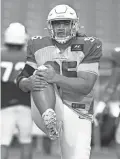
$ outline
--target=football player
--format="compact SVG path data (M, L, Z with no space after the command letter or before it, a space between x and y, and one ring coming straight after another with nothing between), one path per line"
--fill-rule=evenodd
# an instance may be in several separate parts
M112 50L111 56L112 66L112 70L111 77L109 79L107 86L105 90L105 92L102 97L102 99L98 104L96 107L95 112L95 117L101 116L104 111L107 107L107 105L110 100L115 92L117 91L119 95L118 94L119 101L120 103L120 88L119 90L120 82L120 47L116 47L116 48ZM116 132L116 136L115 139L116 137L117 153L119 159L120 159L120 124L118 124L118 127ZM118 113L119 115L120 113L118 112ZM120 111L119 109L117 110ZM114 108L114 105L113 106Z
M16 128L18 128L19 136L19 140L21 144L21 159L30 159L32 155L31 153L31 149L32 133L31 135L32 129L32 122L30 106L30 95L25 93L19 89L16 85L16 81L15 80L17 76L25 64L25 54L24 48L26 44L27 40L27 35L25 29L25 28L22 24L18 23L11 23L7 29L5 30L4 37L4 42L5 48L2 50L1 55L1 61L0 65L1 69L1 119L2 119L0 124L1 128L1 158L3 159L7 159L8 157L8 147L9 147L13 137Z
M97 79L98 75L99 62L102 55L102 44L100 40L94 37L78 36L77 32L78 32L79 19L74 9L67 5L58 5L51 10L48 16L47 20L47 24L50 37L35 37L31 39L28 43L28 47L26 64L23 70L17 79L17 83L22 90L27 92L31 91L31 99L32 115L35 122L38 126L41 129L52 139L60 139L61 153L62 159L89 159L90 155L91 143L91 128L93 117L93 106L94 102L93 93L93 89Z

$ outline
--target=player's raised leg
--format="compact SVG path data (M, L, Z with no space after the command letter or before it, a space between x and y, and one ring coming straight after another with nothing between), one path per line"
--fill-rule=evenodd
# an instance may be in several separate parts
M47 87L42 90L38 91L33 91L31 92L34 102L38 109L41 115L43 120L46 127L48 136L53 140L57 138L59 136L58 134L57 127L56 114L54 110L55 108L56 99L55 94L54 88L53 84L48 84ZM40 69L48 69L43 65L38 68Z
M56 126L57 128L56 117L56 113L54 112L55 102L55 95L53 86L49 84L43 91L36 91L32 92L33 99L41 115L43 120L46 127L48 136L52 139L56 139L54 138L58 137L58 132Z

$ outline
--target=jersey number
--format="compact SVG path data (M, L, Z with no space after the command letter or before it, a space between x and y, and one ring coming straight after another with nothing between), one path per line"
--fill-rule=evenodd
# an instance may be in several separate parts
M12 73L12 71L20 71L22 68L23 70L23 68L25 64L24 62L19 62L14 65L12 62L6 61L2 61L1 64L1 68L4 68L5 70L2 77L2 81L5 82L9 81L9 79Z
M77 77L77 69L76 71L77 67L76 69L77 65L77 61L62 61L61 68L60 65L55 61L49 61L45 63L46 65L49 64L50 65L55 69L56 73L59 73L60 75L60 73L65 76L68 77Z

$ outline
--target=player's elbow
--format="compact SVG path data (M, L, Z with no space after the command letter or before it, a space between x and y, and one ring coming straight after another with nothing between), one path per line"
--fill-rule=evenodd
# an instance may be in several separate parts
M81 94L86 95L88 95L93 89L96 79L92 81L88 80L90 81L85 81L83 88L83 93Z
M92 91L93 87L94 86L89 86L89 84L85 91L85 95L87 95Z
M87 95L92 91L93 87L92 85L88 84L86 84L83 89L82 93L83 95Z
M78 82L80 83L79 88L79 92L80 90L83 95L88 95L92 90L94 86L94 85L96 82L98 75L96 73L82 72L83 71L79 72L78 76L81 77L77 79L81 81Z
M85 80L85 85L84 83L85 87L85 95L87 95L92 91L95 84L98 76L96 74L92 74L89 76L90 77Z

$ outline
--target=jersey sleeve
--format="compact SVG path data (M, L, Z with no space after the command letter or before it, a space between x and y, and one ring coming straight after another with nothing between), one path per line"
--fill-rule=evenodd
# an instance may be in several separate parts
M80 63L77 69L77 72L82 71L92 73L98 75L99 75L99 62L102 55L102 45L101 41L95 39L94 41L94 38L90 38L92 39L88 39L90 40L86 42L86 48L85 57L82 62L83 63ZM87 51L87 56L86 54Z
M92 73L98 75L99 75L99 63L95 62L97 63L83 63L78 66L77 72L82 72L80 71Z
M85 54L85 57L82 63L99 63L100 59L102 55L102 43L99 39L95 39L94 41L89 40L89 44L86 43L86 45L90 45L90 48L87 54L86 56Z
M27 54L26 63L34 68L38 67L37 66L34 54L34 44L32 39L31 38L28 42L27 47Z

